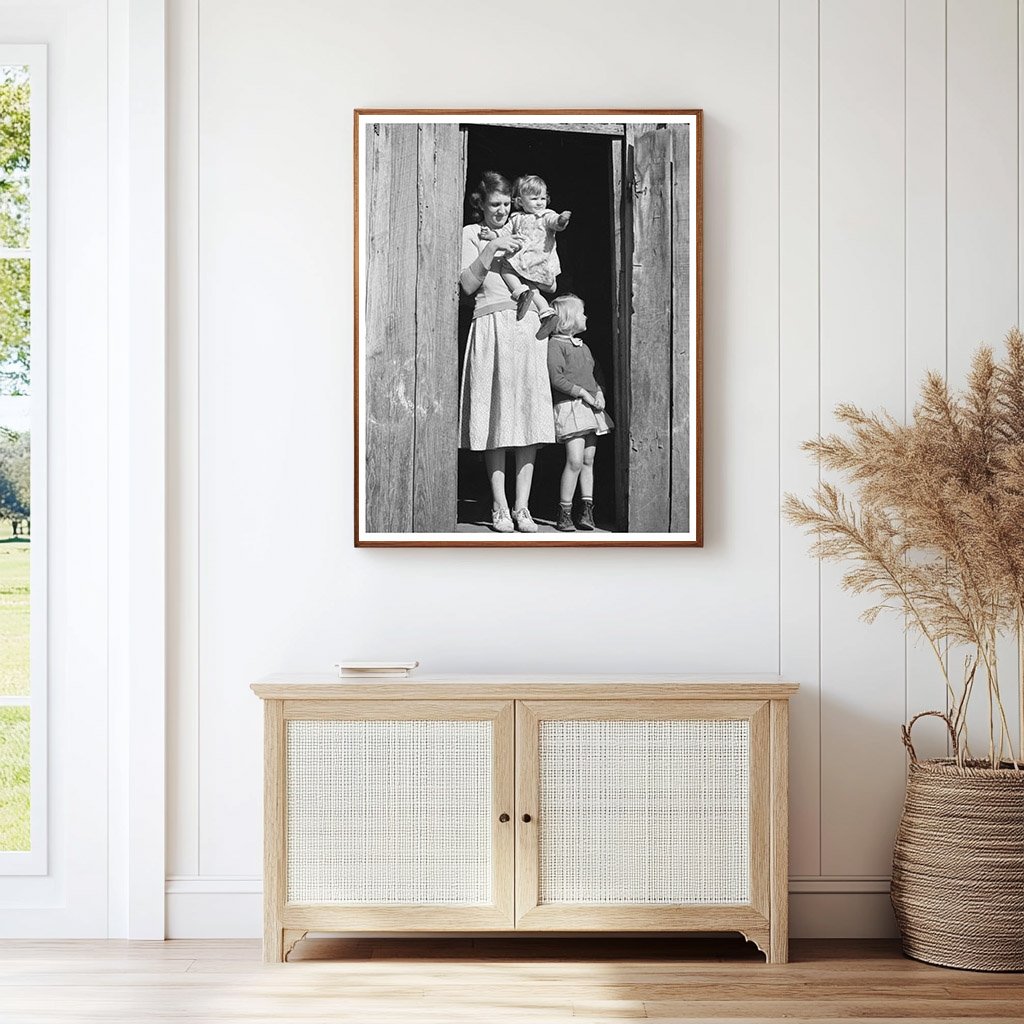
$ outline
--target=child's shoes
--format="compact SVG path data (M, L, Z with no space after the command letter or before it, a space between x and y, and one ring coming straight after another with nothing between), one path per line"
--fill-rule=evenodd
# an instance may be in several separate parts
M527 288L517 296L517 321L522 320L532 308L535 292L532 288Z
M578 520L578 529L584 531L594 531L596 528L593 517L593 500L583 499L582 504L582 510Z
M558 519L556 525L557 530L563 532L576 532L576 527L572 520L571 506L560 505Z
M538 532L538 527L532 517L527 507L520 509L515 509L512 514L515 527L521 532L528 533Z
M541 315L541 325L537 332L535 337L539 340L543 340L549 337L554 331L557 325L557 316L554 310L550 309Z
M509 533L514 531L513 523L508 507L494 507L492 510L492 521L493 529L499 533Z

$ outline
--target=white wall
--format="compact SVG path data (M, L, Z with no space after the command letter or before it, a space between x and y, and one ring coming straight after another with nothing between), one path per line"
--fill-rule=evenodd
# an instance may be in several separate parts
M781 493L807 490L817 476L797 445L831 423L830 409L842 398L904 414L926 366L960 372L977 340L997 341L1019 315L1018 0L779 0L636 0L626 16L573 0L544 7L545 55L530 61L513 19L502 38L499 8L430 5L401 0L359 5L320 0L175 0L169 6L169 519L170 523L168 926L171 935L259 933L261 709L247 684L271 670L327 669L340 657L417 657L429 671L659 671L780 674L803 684L793 710L791 867L795 934L887 934L892 927L885 882L905 769L897 728L907 711L943 700L934 672L894 623L859 624L857 603L838 590L838 570L810 562L803 537L779 523ZM351 545L351 111L356 106L701 107L705 112L705 547L701 550L355 550ZM604 600L586 611L587 633L567 643L567 578L582 571L599 580Z

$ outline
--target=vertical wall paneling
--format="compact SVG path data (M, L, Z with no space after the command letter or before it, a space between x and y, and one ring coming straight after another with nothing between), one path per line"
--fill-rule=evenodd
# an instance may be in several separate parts
M1018 24L1017 47L1018 89L1017 102L1017 149L1018 153L1017 168L1017 249L1018 289L1016 323L1019 327L1024 319L1022 315L1022 303L1024 303L1024 204L1022 198L1024 159L1024 83L1024 19L1024 0L1019 0L1017 18ZM1018 703L1016 728L1018 741L1018 753L1024 757L1024 695L1021 684L1024 679L1024 667L1020 663L1021 652L1018 647L1018 676L1016 698Z
M1017 106L1017 149L1018 153L1017 168L1017 248L1018 290L1016 323L1019 327L1024 319L1022 312L1024 300L1024 204L1022 198L1024 159L1024 83L1024 19L1024 0L1019 0L1017 17L1018 25L1017 48L1018 85ZM1017 666L1018 675L1016 695L1017 703L1017 716L1016 731L1018 742L1018 753L1024 757L1024 695L1021 691L1021 682L1024 677L1024 667L1020 663L1021 652L1018 648L1017 656L1018 660Z
M168 149L167 185L168 191L168 411L169 421L167 461L168 532L167 709L168 748L174 752L173 770L168 772L167 868L169 877L199 875L199 683L198 660L199 628L199 490L198 486L199 422L198 247L199 243L198 148L199 81L198 70L198 0L179 0L168 4L168 137L176 141Z
M131 530L131 405L116 398L131 394L132 376L131 272L132 180L131 158L129 18L122 0L108 0L109 28L107 62L108 90L120 99L110 103L107 110L108 192L109 231L106 249L110 283L106 345L108 354L107 409L110 437L107 460L109 478L107 495L108 577L107 611L110 623L125 623L124 633L129 636L132 605L130 534ZM128 888L121 881L129 876L130 836L129 795L132 775L129 750L131 734L130 644L110 643L107 650L108 709L109 827L112 838L108 864L109 918L117 934L127 934Z
M906 399L906 416L909 421L923 380L928 370L946 371L946 166L945 0L906 0ZM909 632L906 642L906 716L928 709L943 709L946 705L945 681L934 653L926 640ZM944 756L947 742L941 728L927 719L915 733L915 745L920 756Z
M131 939L161 939L165 938L166 818L166 418L166 63L166 0L138 0L121 8L120 1L110 8L128 23L128 60L130 204L127 234L130 273L125 286L115 289L128 307L130 347L128 395L119 397L127 404L130 442L128 450L128 533L120 542L129 559L124 579L131 597L128 618L118 621L117 642L126 648L130 699L127 738L117 737L114 745L126 748L129 777L127 813L128 833L126 931L111 923L111 931Z
M254 125L288 126L288 135L305 145L323 125L284 85L307 97L315 92L304 58L284 57L278 17L271 32L269 13L219 0L201 0L198 7L199 372L198 407L199 587L199 877L259 875L262 823L258 807L262 760L258 745L237 745L232 737L259 735L261 718L246 685L273 664L288 663L277 649L293 635L289 603L307 587L313 568L331 549L335 537L319 533L314 551L305 539L316 532L321 499L311 494L321 480L339 476L340 456L328 469L323 447L336 428L325 402L340 405L337 390L315 384L329 375L310 367L313 343L341 347L342 325L321 316L310 322L311 295L329 287L335 304L344 295L346 275L326 269L334 259L322 220L332 220L329 237L341 248L345 225L340 213L325 214L325 199L345 190L337 168L332 191L324 186L317 161L299 161L275 158L276 144ZM285 580L275 577L269 567L277 560L298 571ZM319 431L309 431L302 417L314 408L322 418ZM245 47L223 43L249 28ZM341 366L331 366L330 379L346 386ZM318 196L315 210L302 205L310 191ZM214 911L228 929L219 893ZM303 456L316 451L315 469ZM287 75L266 73L287 66ZM347 115L338 117L338 135ZM242 795L252 788L251 804Z
M948 378L959 387L965 379L973 352L983 342L999 349L1006 331L1017 321L1019 286L1018 247L1018 10L1016 0L949 0L947 9L948 181ZM1017 651L1010 640L1000 646L1002 694L1011 728L1019 713L1014 684ZM988 752L988 702L976 686L968 722L973 753ZM958 672L963 653L955 657Z
M818 0L781 0L779 30L779 283L780 493L809 494L817 482L817 469L800 450L801 443L817 434L819 414L818 291ZM801 682L801 690L791 704L791 811L790 872L794 875L817 875L820 867L820 816L819 565L808 556L808 541L799 529L783 522L780 531L780 674Z
M841 400L901 413L904 403L904 5L882 0L853 4L834 1L820 5L820 235L821 412L823 433L834 429L833 409ZM897 733L906 707L903 623L884 617L869 627L857 617L870 600L852 597L841 589L842 568L826 563L822 569L821 616L822 770L822 873L832 875L888 873L891 862L891 844L902 796L904 757Z

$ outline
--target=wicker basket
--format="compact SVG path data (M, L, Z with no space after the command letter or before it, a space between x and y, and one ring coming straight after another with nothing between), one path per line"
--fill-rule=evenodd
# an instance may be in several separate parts
M910 740L910 726L904 728L904 741L911 753L904 810L895 842L891 897L906 956L926 962L964 969L990 971L1024 971L1024 772L1012 766L995 770L970 761L958 768L956 739L949 718L937 712L925 712L944 719L952 737L954 758L918 761Z

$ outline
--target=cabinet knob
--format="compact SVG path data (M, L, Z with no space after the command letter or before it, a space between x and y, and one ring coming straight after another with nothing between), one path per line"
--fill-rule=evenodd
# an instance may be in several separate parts
M510 816L506 813L502 813L499 817L499 821L502 823L506 823L510 820Z
M525 823L529 823L532 819L530 814L524 813L522 816L522 821Z

